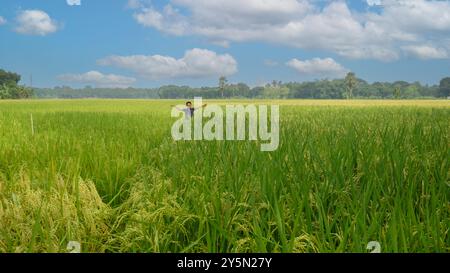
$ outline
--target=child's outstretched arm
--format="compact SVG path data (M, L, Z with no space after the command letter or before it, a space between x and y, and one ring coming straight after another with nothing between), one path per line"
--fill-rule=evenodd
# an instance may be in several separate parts
M200 107L195 108L196 110L202 108L204 108L208 105L206 104L205 104Z
M184 110L175 105L171 105L172 109L174 106L177 110L182 111Z

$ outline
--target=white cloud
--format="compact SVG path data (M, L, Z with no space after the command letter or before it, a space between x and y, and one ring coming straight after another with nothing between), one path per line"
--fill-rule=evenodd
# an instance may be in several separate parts
M51 19L49 15L45 12L40 10L25 10L20 12L16 18L17 24L15 31L22 34L33 35L38 35L43 36L57 31L59 27L57 22L55 20Z
M229 76L237 72L237 62L233 57L227 54L219 55L215 52L203 49L194 49L186 51L184 56L179 60L169 56L154 55L150 56L141 55L127 56L111 56L97 61L99 65L112 66L130 70L138 74L142 77L153 79L195 78L201 78L217 76Z
M6 24L7 20L1 16L0 17L0 25Z
M297 59L293 59L285 64L294 69L298 72L302 74L312 75L324 77L343 77L349 70L345 68L341 65L331 58L319 59L321 58L314 58L314 59L302 61Z
M138 9L143 7L143 5L141 1L139 0L128 0L127 4L127 8L134 9Z
M305 49L321 50L338 54L345 57L359 59L372 59L391 61L401 57L405 46L426 42L449 51L450 44L443 44L443 37L448 37L450 32L450 1L424 0L366 0L368 5L378 6L380 10L362 12L351 10L345 1L289 0L181 0L173 0L161 10L155 9L150 5L141 3L134 15L135 20L144 26L153 28L165 33L178 36L193 35L204 37L209 41L226 45L230 42L260 41L285 45Z
M132 86L132 84L136 82L135 78L111 74L103 74L97 71L92 71L82 74L66 74L58 76L58 79L65 82L68 82L84 84L92 84L97 87L108 88L126 88Z
M152 8L142 8L141 11L134 14L134 17L136 21L144 26L158 29L170 34L179 36L186 34L190 26L188 21L181 15L177 11L173 9L171 5L167 5L164 9L162 14Z
M409 54L415 57L422 59L445 59L449 57L448 51L442 48L436 48L432 46L424 45L420 45L418 46L407 46L403 47L404 51Z
M368 0L366 1L369 6L380 6L381 4L381 0Z
M214 45L219 46L225 48L229 48L230 46L230 42L226 40L210 40L209 42Z
M81 4L81 0L66 0L68 5L73 6L80 6Z
M387 30L394 28L408 33L419 34L423 34L424 30L437 32L438 31L450 31L450 1L443 1L413 0L380 0L384 8L381 14L374 13L368 14L367 20L378 24Z

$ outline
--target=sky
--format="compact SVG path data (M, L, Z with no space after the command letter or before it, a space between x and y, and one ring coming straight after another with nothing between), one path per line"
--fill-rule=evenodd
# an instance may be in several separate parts
M219 76L226 76L231 83L244 82L253 87L263 85L274 80L286 82L341 78L351 71L368 82L401 80L426 84L438 84L441 79L450 75L450 1L408 0L356 0L350 1L306 0L70 0L0 0L0 68L22 74L22 84L38 87L68 86L75 87L156 87L169 84L200 86L217 86Z

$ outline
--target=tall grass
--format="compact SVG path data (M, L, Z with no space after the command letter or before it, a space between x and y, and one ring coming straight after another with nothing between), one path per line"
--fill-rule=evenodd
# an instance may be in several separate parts
M383 252L450 252L449 158L450 104L444 101L422 101L396 106L394 102L363 101L359 102L301 101L285 101L281 108L281 132L279 150L263 154L258 143L241 141L231 142L174 142L169 133L174 120L170 118L170 101L99 100L73 101L48 101L0 102L0 252L66 252L67 241L80 241L83 252L364 252L368 241L380 241ZM29 121L33 113L34 135Z

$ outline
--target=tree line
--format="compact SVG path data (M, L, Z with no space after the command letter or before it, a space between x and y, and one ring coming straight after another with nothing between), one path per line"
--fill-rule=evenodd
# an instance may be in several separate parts
M450 94L450 77L442 79L439 85L423 85L418 82L411 83L403 81L389 82L379 82L369 83L359 78L353 73L348 73L345 78L332 80L327 79L305 82L291 82L285 83L275 80L265 85L251 88L246 83L228 83L227 77L220 77L217 87L205 87L195 88L187 86L168 85L157 88L128 88L124 89L114 88L95 88L88 86L80 89L76 89L66 86L50 88L38 88L32 89L17 85L21 75L0 70L0 98L5 99L34 97L39 98L58 98L62 99L95 98L166 99L191 99L195 97L202 97L206 99L231 98L254 99L407 99L430 98L448 98Z

